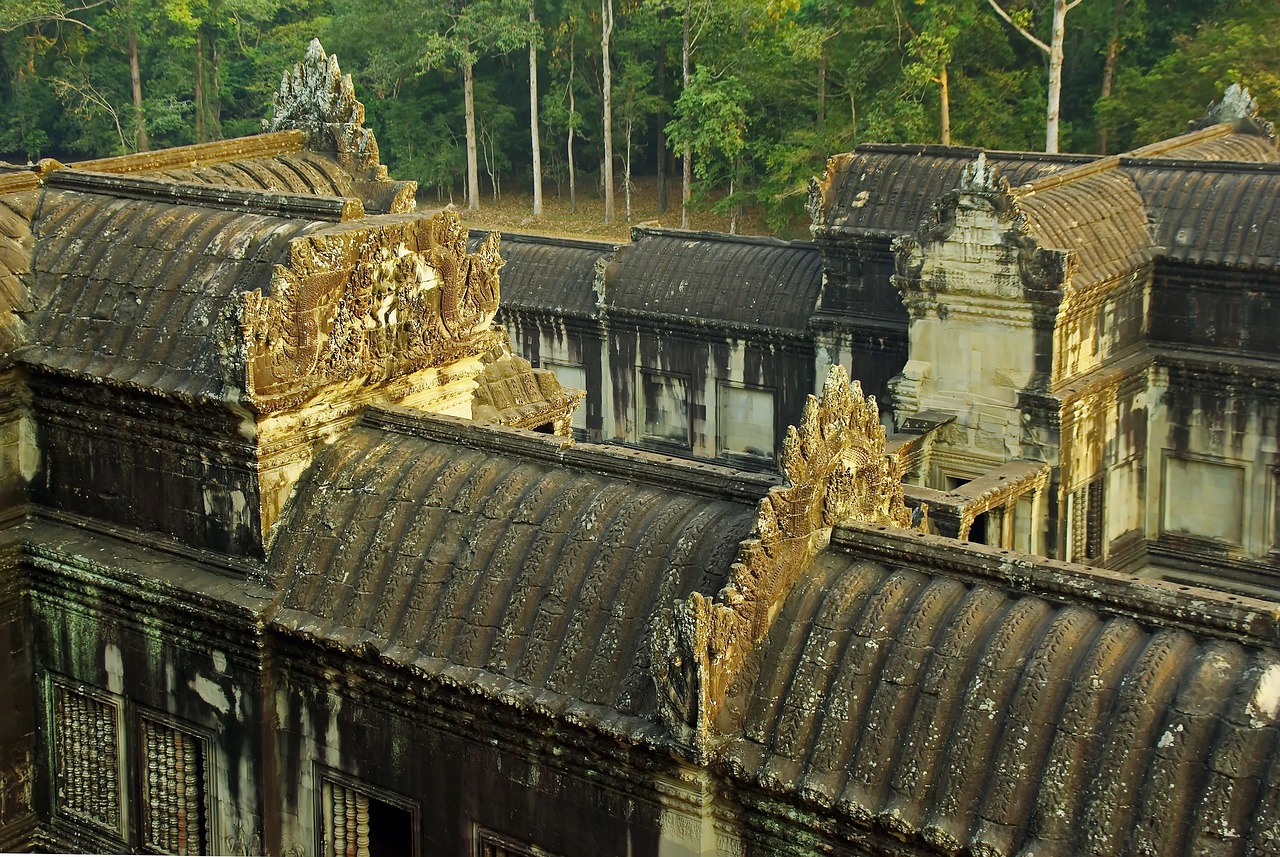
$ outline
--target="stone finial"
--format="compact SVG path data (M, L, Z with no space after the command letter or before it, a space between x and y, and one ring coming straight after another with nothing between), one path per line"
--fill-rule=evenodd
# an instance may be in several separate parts
M1227 87L1222 98L1208 106L1203 117L1188 124L1188 131L1194 131L1220 124L1231 124L1239 131L1251 131L1271 139L1275 137L1275 125L1259 116L1257 101L1246 88L1235 82Z
M304 132L306 145L311 150L335 155L344 168L365 178L373 178L385 170L380 165L378 146L373 132L364 126L364 105L356 98L350 76L341 73L336 56L327 55L318 39L313 38L302 61L283 74L279 90L273 98L275 114L263 127L270 132L298 129Z
M820 399L810 396L799 427L790 427L781 457L785 482L761 499L753 532L742 544L728 583L712 599L696 592L664 613L655 629L653 659L660 700L660 717L673 734L697 754L705 753L714 715L749 651L763 639L796 580L829 541L832 528L845 520L910 528L913 516L904 503L899 462L886 452L886 435L874 397L866 397L841 367L831 367Z
M1001 175L996 165L987 163L985 151L981 151L975 160L963 168L958 189L963 192L992 194L1008 192L1008 183Z

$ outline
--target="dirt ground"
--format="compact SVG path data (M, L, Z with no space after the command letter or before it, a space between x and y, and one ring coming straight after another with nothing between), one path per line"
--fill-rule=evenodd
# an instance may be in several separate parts
M615 223L606 226L603 221L604 202L593 184L585 190L579 189L576 212L571 211L566 187L563 196L557 196L554 183L544 184L544 214L539 218L533 217L531 192L506 193L496 203L491 195L482 196L480 211L466 211L464 199L455 199L464 224L473 228L621 242L629 240L630 228L636 225L680 228L680 189L678 177L668 182L668 209L661 215L657 209L656 178L645 177L633 181L631 218L627 221L626 200L620 181L615 193ZM727 232L729 228L728 218L704 211L692 210L690 229ZM762 218L749 212L738 219L738 234L767 235ZM419 208L431 208L434 199L420 199Z

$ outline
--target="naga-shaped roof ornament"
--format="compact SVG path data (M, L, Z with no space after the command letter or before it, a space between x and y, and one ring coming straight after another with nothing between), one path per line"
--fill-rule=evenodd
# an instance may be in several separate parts
M366 178L380 178L386 171L380 164L378 147L373 131L364 126L364 105L356 98L351 77L341 73L336 55L327 55L318 39L312 39L302 61L283 74L279 90L273 98L275 115L263 125L268 132L297 129L304 132L306 147L310 150L334 155L342 166L353 174Z
M655 631L652 663L660 697L659 714L667 728L698 755L705 753L715 712L750 651L763 640L794 583L829 542L832 528L845 520L912 528L912 512L904 503L899 460L886 452L886 435L874 397L866 397L840 366L831 367L820 399L810 395L799 427L789 428L781 461L785 484L774 488L761 500L753 532L743 543L727 584L711 599L697 592L664 612Z

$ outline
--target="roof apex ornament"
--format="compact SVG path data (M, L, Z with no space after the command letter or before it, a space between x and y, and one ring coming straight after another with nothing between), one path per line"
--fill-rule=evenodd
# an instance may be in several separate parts
M788 429L781 462L785 483L773 489L761 500L752 534L742 543L728 583L712 598L696 592L661 615L655 630L653 649L654 676L659 690L659 714L665 726L700 759L708 752L715 713L750 651L763 640L793 585L817 554L827 546L833 526L848 520L911 529L913 513L904 504L899 461L886 452L886 435L874 397L864 397L858 382L851 383L843 367L831 366L820 399L810 395L799 426Z
M1253 133L1275 140L1275 125L1260 116L1257 103L1247 88L1237 83L1233 83L1228 86L1220 100L1210 103L1202 117L1189 123L1187 131L1194 131L1220 124L1232 124L1238 132Z
M989 164L986 158L985 151L980 151L976 159L963 168L958 189L962 192L990 194L1007 193L1009 189L1008 181L1003 177L995 164Z
M304 132L306 147L314 151L335 155L344 168L365 178L383 178L386 169L380 165L378 146L373 132L364 126L364 105L356 98L350 75L342 75L336 55L327 55L318 38L311 40L303 60L284 72L278 92L273 97L275 116L263 122L265 130L271 132L296 129Z

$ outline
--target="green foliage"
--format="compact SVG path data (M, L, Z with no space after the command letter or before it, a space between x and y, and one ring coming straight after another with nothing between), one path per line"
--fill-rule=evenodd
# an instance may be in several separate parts
M1207 104L1221 97L1225 87L1235 82L1247 87L1256 99L1264 116L1275 119L1280 108L1280 32L1277 12L1271 0L1249 0L1231 5L1230 16L1200 24L1193 33L1175 37L1172 51L1148 69L1127 67L1121 71L1115 96L1098 100L1097 113L1120 135L1122 148L1132 148L1183 132L1189 119L1197 118Z
M550 177L564 180L566 135L573 133L579 172L595 173L602 158L600 0L535 0L539 31L531 31L526 0L61 0L0 0L0 158L84 158L134 150L144 129L152 147L256 133L282 75L317 34L354 80L393 174L419 180L424 194L445 201L458 193L465 166L462 63L474 67L483 185L489 168L503 183L517 187L529 183L528 72L523 49L537 37L544 167ZM689 0L693 73L688 90L680 92L680 47L686 0L617 0L612 50L616 147L630 128L636 173L649 172L688 142L693 150L698 200L758 205L779 232L802 231L808 178L821 172L827 156L868 141L939 142L944 75L954 144L1032 150L1044 143L1045 79L1043 57L978 0ZM1108 151L1118 151L1178 133L1233 81L1249 87L1265 116L1280 119L1280 7L1272 0L1088 0L1069 16L1062 106L1066 148L1094 151L1105 127ZM1050 0L1006 0L1014 19L1046 39ZM130 72L129 30L136 39L142 103L135 108ZM1112 93L1101 98L1108 55L1116 58Z

